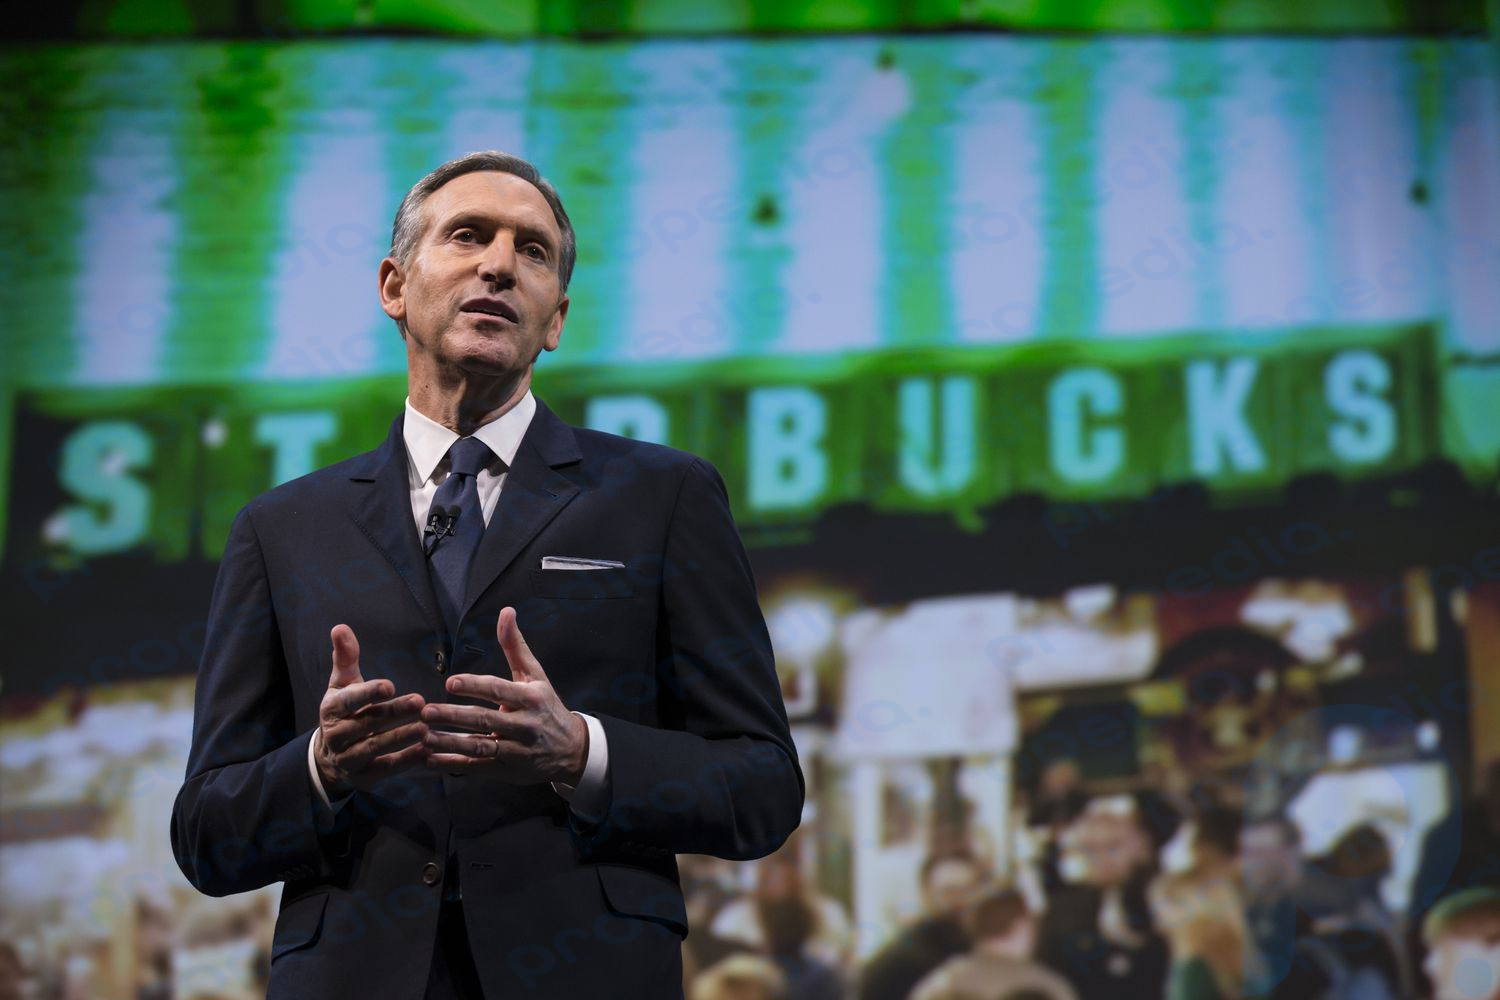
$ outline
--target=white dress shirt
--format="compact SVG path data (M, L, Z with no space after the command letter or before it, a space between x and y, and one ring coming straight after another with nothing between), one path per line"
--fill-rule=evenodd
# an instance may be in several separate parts
M420 538L436 489L448 476L447 452L460 435L418 412L407 398L402 432L408 461L408 478L414 527ZM472 436L484 442L498 460L479 472L475 480L486 526L490 519L522 439L536 411L536 400L529 390L517 404L503 415L475 429ZM602 726L594 716L575 712L588 726L589 744L584 771L576 788L561 782L552 782L554 789L571 803L573 810L584 816L602 815L608 770L607 740ZM319 777L314 754L314 741L309 741L308 764L315 790L325 805L332 805Z

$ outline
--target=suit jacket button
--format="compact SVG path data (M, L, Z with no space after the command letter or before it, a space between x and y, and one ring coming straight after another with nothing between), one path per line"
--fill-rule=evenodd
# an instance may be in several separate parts
M444 673L446 669L446 659L445 652L440 649L435 651L434 656L434 664L437 672Z
M424 865L422 873L422 880L425 885L430 887L438 884L441 879L441 869L436 863L430 862Z

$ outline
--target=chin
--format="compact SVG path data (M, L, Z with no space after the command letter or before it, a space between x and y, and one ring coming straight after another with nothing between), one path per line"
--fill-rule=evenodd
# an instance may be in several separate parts
M454 365L467 372L486 375L502 375L517 369L518 355L512 344L486 339L466 339L462 342L451 346L450 356Z

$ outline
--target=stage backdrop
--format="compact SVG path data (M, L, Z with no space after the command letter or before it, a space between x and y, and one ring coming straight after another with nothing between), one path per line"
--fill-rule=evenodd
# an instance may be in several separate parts
M233 515L256 493L379 442L404 397L403 344L377 304L375 277L397 201L423 172L469 150L501 149L531 158L559 188L578 231L579 256L562 348L539 363L536 391L567 420L699 452L721 468L758 574L812 786L800 862L848 918L842 961L876 948L914 901L915 861L952 819L1006 871L1025 861L1013 842L1017 796L1067 735L1095 787L1118 792L1165 762L1192 775L1250 759L1295 712L1340 697L1410 715L1412 738L1359 746L1380 776L1346 794L1375 816L1440 758L1456 770L1452 795L1407 802L1393 829L1415 838L1454 808L1474 763L1500 753L1500 713L1474 692L1498 683L1500 546L1494 497L1500 442L1500 64L1484 4L1209 3L1191 4L288 4L252 15L207 4L63 4L0 60L0 275L5 362L0 377L0 599L10 648L0 667L1 929L37 977L87 982L109 997L171 978L181 997L253 988L272 900L194 900L171 860L165 824L190 737L191 686L212 577ZM1193 683L1215 659L1183 643L1225 630L1274 645L1244 656L1245 732ZM1131 753L1101 755L1077 740L1078 705L1123 705ZM305 581L312 599L357 600L354 577ZM1298 800L1313 769L1292 777L1281 806ZM944 633L944 657L911 636ZM1405 906L1411 871L1386 890Z

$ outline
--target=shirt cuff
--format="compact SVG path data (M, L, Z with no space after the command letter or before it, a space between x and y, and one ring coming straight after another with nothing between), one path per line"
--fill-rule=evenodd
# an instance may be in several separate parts
M570 803L571 811L585 818L598 818L604 815L608 797L608 747L603 725L594 716L583 713L573 712L588 726L589 744L582 776L576 786L561 782L552 782L553 789Z
M317 795L326 808L335 809L348 799L348 795L341 796L335 803L331 801L322 783L315 759L315 742L318 734L314 731L313 736L309 740L307 758L310 779Z

